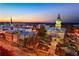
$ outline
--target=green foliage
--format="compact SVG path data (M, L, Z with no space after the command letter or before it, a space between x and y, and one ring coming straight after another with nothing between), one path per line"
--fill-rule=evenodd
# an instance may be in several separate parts
M38 35L40 37L45 37L46 35L46 30L44 26L42 24L38 30L37 36Z
M23 47L26 47L26 45L28 38L24 38L23 43Z

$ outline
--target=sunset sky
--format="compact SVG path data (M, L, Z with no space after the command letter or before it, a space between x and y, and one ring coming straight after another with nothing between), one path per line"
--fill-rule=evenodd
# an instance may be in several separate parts
M74 3L68 4L69 3L64 4L63 2L63 4L61 3L57 4L59 3L42 3L44 4L40 3L34 3L36 4L32 3L0 3L0 22L9 22L11 17L12 17L13 21L16 22L55 22L56 19L59 13L60 13L61 17L63 22L79 22L79 4L75 3L77 4Z

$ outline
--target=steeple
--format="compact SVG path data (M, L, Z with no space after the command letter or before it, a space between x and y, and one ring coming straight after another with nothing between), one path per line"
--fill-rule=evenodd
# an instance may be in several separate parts
M11 27L13 22L12 21L12 17L10 17L10 25Z
M58 20L62 21L61 20L60 14L59 13L57 19Z
M11 30L13 30L13 26L12 17L10 17L10 24Z
M10 23L12 24L12 16L10 19Z

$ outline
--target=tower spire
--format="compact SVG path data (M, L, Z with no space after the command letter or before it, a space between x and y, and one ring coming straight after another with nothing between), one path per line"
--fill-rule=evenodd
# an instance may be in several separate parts
M57 19L61 19L60 15L59 13Z
M13 21L12 23L12 17L10 17L10 22L11 30L13 27L13 23L12 25Z
M12 23L12 16L10 19L11 25Z

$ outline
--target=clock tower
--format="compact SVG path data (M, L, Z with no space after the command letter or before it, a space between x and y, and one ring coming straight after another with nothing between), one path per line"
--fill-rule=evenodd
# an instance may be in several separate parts
M62 21L59 13L58 15L55 26L56 29L61 29L61 23Z

